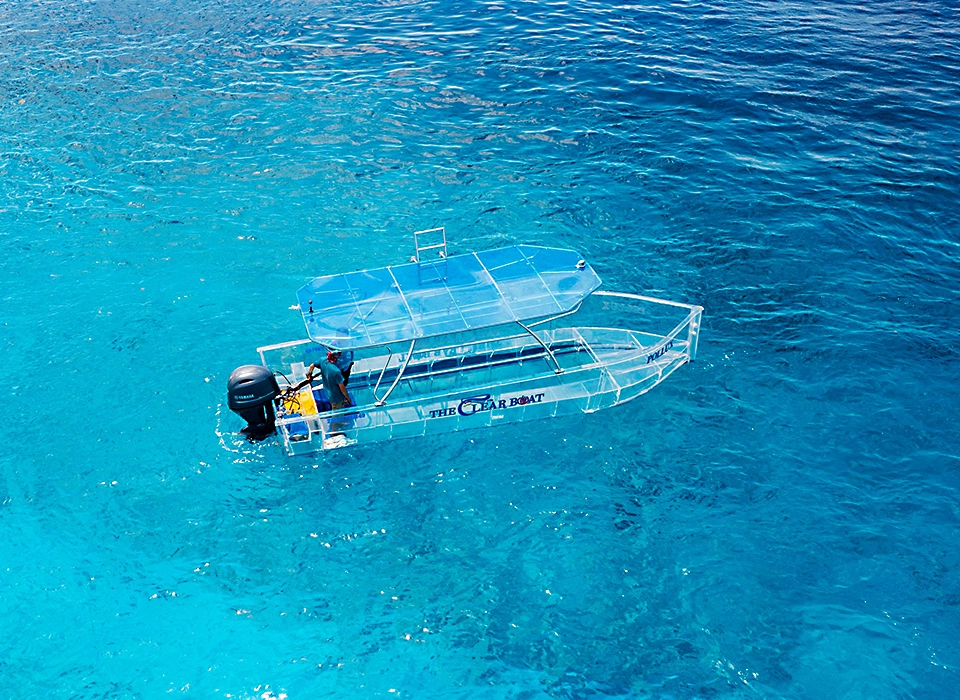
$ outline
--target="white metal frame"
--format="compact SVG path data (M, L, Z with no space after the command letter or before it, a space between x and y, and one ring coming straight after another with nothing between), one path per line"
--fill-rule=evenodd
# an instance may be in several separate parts
M445 232L445 227L438 227L414 232L415 244L415 253L414 260L418 263L422 262L421 253L425 251L435 250L439 250L439 257L443 259L447 258L447 240ZM420 240L421 235L429 237L429 235L440 233L441 243L421 245Z

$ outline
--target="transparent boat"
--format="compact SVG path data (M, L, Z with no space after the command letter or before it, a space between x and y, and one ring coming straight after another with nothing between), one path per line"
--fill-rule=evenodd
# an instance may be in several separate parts
M597 273L575 251L523 245L448 257L443 228L416 233L417 253L409 264L315 278L297 292L308 339L258 348L263 368L254 368L276 376L276 390L263 395L262 424L268 434L275 428L286 451L291 455L395 439L594 411L621 404L647 392L696 355L702 307L629 293L602 291ZM354 352L354 365L346 388L356 405L333 411L318 377L307 382L307 368L332 350ZM231 409L240 394L231 377ZM437 258L425 260L427 250L441 253ZM420 245L435 235L439 243Z

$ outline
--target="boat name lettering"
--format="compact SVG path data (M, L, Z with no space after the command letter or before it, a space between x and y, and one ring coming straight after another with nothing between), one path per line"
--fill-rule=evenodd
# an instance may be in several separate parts
M436 409L430 411L430 418L442 417L447 416L454 415L458 412L456 407L449 407L447 408Z
M673 347L673 341L671 340L655 352L649 355L647 359L647 364L659 358L663 355L670 349Z
M479 395L462 399L458 406L435 409L429 411L430 418L435 418L456 415L469 416L479 412L496 410L528 405L542 402L545 393L532 394L500 398L492 398L490 394Z

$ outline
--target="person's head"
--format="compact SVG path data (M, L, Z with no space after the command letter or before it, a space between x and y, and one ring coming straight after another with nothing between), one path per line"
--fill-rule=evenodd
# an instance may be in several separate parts
M327 361L336 363L335 362L340 359L341 355L341 351L335 350L330 350L327 355Z

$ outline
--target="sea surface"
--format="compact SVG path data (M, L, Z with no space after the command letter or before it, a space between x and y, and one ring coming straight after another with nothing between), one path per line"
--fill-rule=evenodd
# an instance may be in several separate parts
M954 1L481 1L0 0L0 398L0 695L6 698L467 698L813 698L960 698L960 6ZM607 287L705 306L699 357L640 400L601 413L360 447L307 458L286 458L275 442L247 443L224 399L227 376L260 346L304 337L294 291L313 276L406 262L413 251L412 231L444 225L452 254L521 243L574 248L592 263Z

